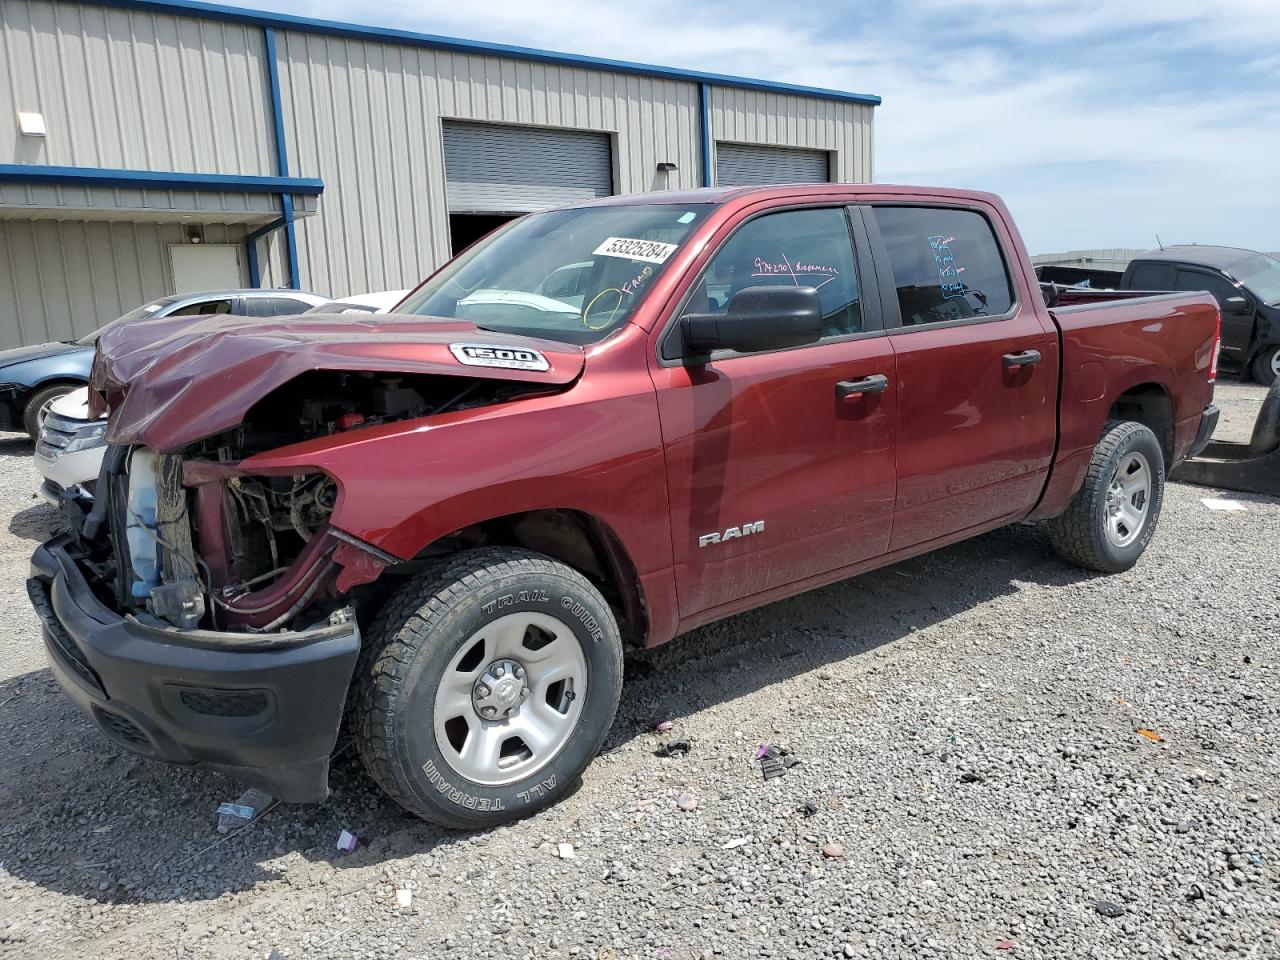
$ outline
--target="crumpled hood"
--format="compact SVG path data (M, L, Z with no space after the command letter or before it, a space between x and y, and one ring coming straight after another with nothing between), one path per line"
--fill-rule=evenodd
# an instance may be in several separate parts
M418 373L563 385L575 380L584 366L583 348L565 343L484 331L465 321L390 314L364 316L315 314L267 320L218 316L199 319L176 317L135 321L107 330L100 339L91 377L91 415L111 411L108 440L170 452L239 424L251 406L270 392L309 370L327 370ZM510 354L486 355L482 348L533 352L547 369L516 369L481 364L504 362Z

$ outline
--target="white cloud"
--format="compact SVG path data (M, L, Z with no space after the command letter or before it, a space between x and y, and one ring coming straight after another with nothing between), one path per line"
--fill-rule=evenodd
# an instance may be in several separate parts
M877 180L981 187L1006 195L1032 250L1148 245L1154 237L1280 249L1280 196L1274 172L1280 162L1280 107L1274 83L1280 56L1280 2L1276 0L1163 0L1144 3L1116 0L937 0L798 6L718 0L682 5L645 0L617 4L588 0L499 0L481 5L432 5L400 0L378 5L376 15L351 0L269 0L267 5L290 12L475 38L879 94L885 98L876 118Z

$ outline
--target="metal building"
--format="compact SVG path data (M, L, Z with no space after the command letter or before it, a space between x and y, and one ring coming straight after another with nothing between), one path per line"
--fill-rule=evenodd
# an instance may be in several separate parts
M1 0L0 10L0 265L0 348L77 336L152 298L168 293L236 286L293 286L335 296L411 286L460 248L511 216L588 197L719 184L825 180L865 182L872 179L872 114L879 97L253 11L185 0Z

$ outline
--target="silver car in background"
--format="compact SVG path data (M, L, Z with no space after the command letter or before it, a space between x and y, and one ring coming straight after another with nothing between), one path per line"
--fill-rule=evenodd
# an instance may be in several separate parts
M55 401L44 416L35 450L35 464L44 479L39 490L42 499L55 504L65 496L92 498L106 445L107 418L91 418L88 411L88 388L79 388ZM230 309L208 310L212 313L238 312L242 315L265 317L302 313L386 313L406 296L409 291L390 291L365 294L334 300L292 290L244 290L225 293L241 302L229 304ZM145 313L148 318L190 313L192 306L207 306L219 294L196 294L185 298L174 297L155 302L158 307ZM270 304L276 311L269 314L267 304L256 301L269 299L288 303Z

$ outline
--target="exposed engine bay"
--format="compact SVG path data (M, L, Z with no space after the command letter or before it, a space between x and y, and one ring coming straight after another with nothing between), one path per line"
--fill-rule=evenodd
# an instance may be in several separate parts
M463 377L311 370L270 393L250 408L241 424L175 453L161 453L143 447L111 446L105 459L98 503L78 521L88 565L98 576L96 588L118 608L147 614L175 627L261 634L350 615L348 591L371 582L399 559L330 525L340 492L337 480L319 471L260 473L242 463L251 456L313 439L502 402L549 389L543 384Z

